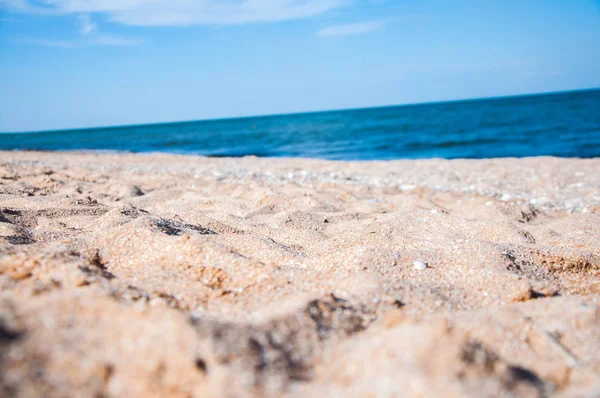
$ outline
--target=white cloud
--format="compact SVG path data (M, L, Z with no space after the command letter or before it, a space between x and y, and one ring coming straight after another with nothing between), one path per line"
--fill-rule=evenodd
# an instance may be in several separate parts
M1 4L5 4L14 9L26 12L66 14L72 13L79 14L87 14L100 13L106 14L110 20L129 25L160 26L192 25L197 24L237 24L257 22L271 22L312 17L343 6L353 0L36 0L0 0Z
M137 37L126 37L105 33L101 33L97 25L92 19L91 14L78 14L76 17L76 26L80 37L73 39L28 38L18 38L14 41L21 43L52 47L69 48L77 48L95 46L135 46L143 43L145 40ZM8 5L14 8L18 6L20 10L30 10L32 6L24 0L0 0L0 5ZM46 0L47 3L59 3L64 0ZM35 8L33 12L37 12Z
M384 27L384 23L381 21L368 21L364 22L347 24L334 25L320 30L316 32L316 36L321 37L330 37L353 36L367 33L375 31L380 29Z
M0 10L3 8L17 12L42 15L72 15L76 17L78 31L83 37L71 40L28 39L19 41L40 45L68 48L74 48L92 46L130 46L142 44L144 39L123 37L102 33L94 20L102 19L127 25L158 26L213 25L271 22L305 18L319 15L350 3L355 0L0 0Z
M95 30L97 26L96 25L88 14L83 14L78 17L78 21L79 29L80 34L86 35L91 33Z

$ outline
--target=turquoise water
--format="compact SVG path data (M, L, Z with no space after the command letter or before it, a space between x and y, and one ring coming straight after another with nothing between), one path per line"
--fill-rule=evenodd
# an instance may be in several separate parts
M518 157L548 155L566 157L600 157L600 89L576 92L504 98L312 113L161 124L42 132L0 134L0 149L77 150L109 150L139 152L164 152L218 156L239 156L250 155L276 157L311 157L331 159L358 160L441 157L454 158Z

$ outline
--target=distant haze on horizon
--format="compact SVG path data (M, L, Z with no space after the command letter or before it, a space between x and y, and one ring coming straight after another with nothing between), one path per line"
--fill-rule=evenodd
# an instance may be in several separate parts
M245 0L218 1L124 0L113 2L97 0L0 0L0 132L45 130L154 123L328 110L600 88L600 0L510 0L499 2L428 0Z

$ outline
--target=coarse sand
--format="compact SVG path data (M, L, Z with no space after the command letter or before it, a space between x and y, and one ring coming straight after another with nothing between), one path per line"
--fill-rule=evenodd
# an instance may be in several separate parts
M413 160L382 162L336 162L310 159L212 158L159 154L0 152L0 397L463 397L600 397L600 159L539 158L472 160Z

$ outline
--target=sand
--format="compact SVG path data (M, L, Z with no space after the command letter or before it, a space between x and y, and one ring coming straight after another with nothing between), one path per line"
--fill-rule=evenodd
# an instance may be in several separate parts
M591 397L600 395L600 160L542 158L474 160L431 160L376 162L334 162L304 159L221 159L159 154L140 155L81 153L0 152L0 396L34 397L252 397L453 397L470 396ZM414 261L427 262L427 269L416 269Z

